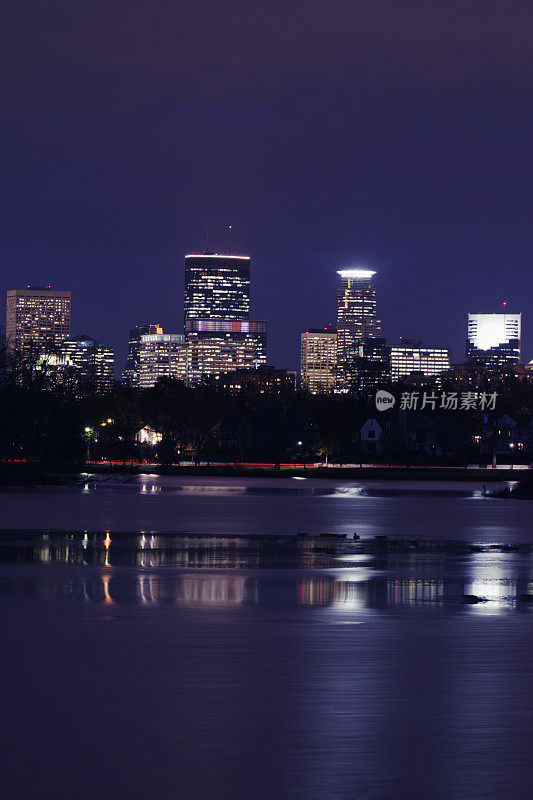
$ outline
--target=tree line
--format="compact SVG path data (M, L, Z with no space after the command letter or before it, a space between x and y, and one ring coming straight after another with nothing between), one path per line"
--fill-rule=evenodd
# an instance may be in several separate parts
M116 383L111 391L100 395L77 382L74 375L59 375L40 360L9 353L4 349L0 356L0 459L36 462L44 465L61 464L81 464L87 459L126 463L140 460L155 461L167 465L188 461L270 462L276 463L313 461L351 463L361 459L363 451L360 435L361 427L369 417L377 419L383 430L382 455L385 460L405 459L410 450L404 435L410 412L400 412L397 406L384 412L375 410L374 392L317 395L285 386L280 391L265 391L251 384L237 393L222 390L209 380L191 388L171 378L160 379L152 389L140 389ZM437 409L431 416L431 426L444 458L454 463L462 463L475 457L479 449L477 438L487 424L487 415L473 411L441 412ZM507 414L522 419L533 417L533 392L529 382L507 377L498 381L499 400L491 419ZM138 431L147 426L161 434L161 441L154 447L138 441ZM398 398L402 391L413 391L409 385L394 384L387 386ZM528 459L530 447L526 446L523 456Z

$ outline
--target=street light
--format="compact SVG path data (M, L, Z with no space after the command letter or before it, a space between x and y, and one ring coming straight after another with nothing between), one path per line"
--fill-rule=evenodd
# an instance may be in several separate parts
M84 435L87 441L87 446L86 461L88 462L90 459L90 446L92 438L94 433L94 429L87 425L84 429Z

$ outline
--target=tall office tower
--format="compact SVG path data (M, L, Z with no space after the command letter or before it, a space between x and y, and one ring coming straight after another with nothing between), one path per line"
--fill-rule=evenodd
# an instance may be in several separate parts
M161 332L142 335L140 342L140 353L139 386L143 388L152 388L160 377L167 377L177 379L186 383L188 379L188 346L184 334L166 334Z
M189 374L188 379L191 384L199 382L203 376L212 376L242 368L254 368L266 362L266 321L249 321L250 303L250 258L247 256L208 254L191 254L185 256L185 295L184 302L185 334L190 347Z
M335 328L311 329L301 334L301 375L302 385L313 393L324 393L332 391L335 387L336 380L337 332Z
M78 335L65 340L60 345L57 360L58 366L64 371L68 371L70 375L78 384L82 391L101 393L112 390L114 375L114 351L91 337L84 335Z
M385 339L380 337L363 339L358 347L355 359L348 364L346 370L346 379L349 390L357 392L372 392L381 385L391 381L391 347L387 344Z
M27 351L31 349L38 352L55 350L60 343L70 336L71 299L70 291L53 290L49 287L28 287L26 289L7 290L6 319L6 341L9 348L13 350Z
M395 381L410 377L437 377L450 368L450 361L449 350L445 348L429 347L423 346L421 340L407 340L403 339L400 345L392 345L390 357L391 379Z
M521 351L521 313L515 314L500 313L498 314L468 314L468 336L466 348L466 356L481 366L489 370L497 370L511 364L520 363Z
M163 330L159 324L153 323L148 323L135 326L130 330L128 352L125 369L123 375L123 379L126 384L136 387L140 386L140 361L141 339L142 335L155 334L162 334Z
M381 323L376 316L376 293L371 281L376 271L359 268L350 268L337 271L341 278L341 284L337 294L337 366L338 382L341 387L345 385L347 370L350 364L358 356L358 348L363 340L381 336Z
M250 256L207 254L190 254L185 256L185 286L184 309L185 329L188 320L227 319L248 320L250 307Z

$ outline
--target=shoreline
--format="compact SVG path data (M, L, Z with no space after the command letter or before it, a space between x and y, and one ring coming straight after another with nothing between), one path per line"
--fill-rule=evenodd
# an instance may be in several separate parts
M69 485L82 475L117 475L134 477L140 475L193 477L250 478L298 478L334 480L373 479L391 480L446 481L458 482L469 481L484 483L515 481L529 478L532 470L521 468L473 468L454 466L405 465L319 466L283 465L279 469L274 466L212 465L175 465L167 467L148 464L122 465L83 464L73 465L59 465L39 468L38 465L4 464L0 466L0 488L11 486Z

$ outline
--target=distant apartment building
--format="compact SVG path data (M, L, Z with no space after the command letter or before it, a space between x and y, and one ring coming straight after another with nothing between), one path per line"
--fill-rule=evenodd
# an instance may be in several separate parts
M337 330L330 327L322 329L311 329L301 334L301 361L300 366L302 386L314 393L330 392L335 388L336 382L337 348Z
M470 360L488 370L496 370L520 363L521 353L521 314L497 313L499 314L468 314L468 332L466 350L466 357Z
M161 332L142 335L140 341L139 374L139 387L144 388L151 388L156 384L158 379L164 377L173 378L184 382L188 382L188 346L185 336L181 334L165 333Z
M424 346L420 340L402 340L400 345L391 345L390 356L390 362L391 380L396 381L406 378L419 376L428 377L437 377L450 368L450 361L449 350L445 348Z
M125 369L123 376L124 382L131 386L140 387L140 365L141 339L143 335L154 334L162 334L163 330L159 324L155 323L148 323L135 326L130 330L129 339L128 352Z
M24 289L7 290L6 315L6 342L10 349L25 352L31 349L36 352L54 352L60 343L67 339L70 335L71 309L71 291L55 290L50 287L35 287L29 286Z
M78 335L65 340L59 346L57 364L75 380L81 390L90 392L101 393L111 390L114 378L114 351L100 342L86 335Z

